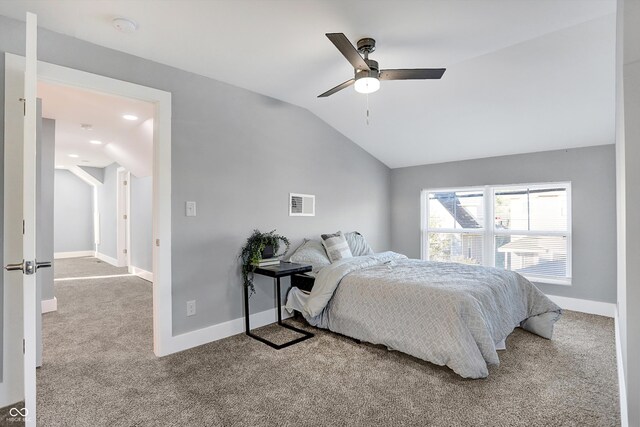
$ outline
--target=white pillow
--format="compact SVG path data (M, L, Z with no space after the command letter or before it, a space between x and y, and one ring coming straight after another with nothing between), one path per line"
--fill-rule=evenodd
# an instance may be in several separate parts
M372 255L375 253L372 249L368 244L363 236L359 232L355 231L353 232L345 233L345 238L354 257L361 256Z
M345 237L341 231L336 232L338 233L332 234L322 234L322 243L331 262L332 263L342 259L354 257L353 256L350 249Z
M311 264L313 269L312 272L317 273L322 268L332 263L327 256L324 247L321 242L312 240L305 239L303 243L299 246L289 258L290 262L305 264Z

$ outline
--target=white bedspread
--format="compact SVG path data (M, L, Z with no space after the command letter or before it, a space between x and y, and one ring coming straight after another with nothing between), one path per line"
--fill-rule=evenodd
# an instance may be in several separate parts
M554 324L561 314L561 309L551 301L530 282L517 273L500 269L453 263L442 263L408 259L402 255L391 252L381 254L345 259L324 268L318 273L312 292L307 296L295 288L290 291L286 308L300 311L310 324L365 341L395 349L436 364L448 366L461 376L471 378L482 378L488 375L487 364L499 364L498 351L500 345L515 327L519 326L550 339Z

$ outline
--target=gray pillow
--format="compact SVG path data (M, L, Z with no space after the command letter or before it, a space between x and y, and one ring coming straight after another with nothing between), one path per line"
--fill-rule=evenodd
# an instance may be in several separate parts
M355 231L353 232L345 233L345 238L352 253L353 257L361 256L372 255L375 253L372 249L368 244L363 236L359 232Z
M327 256L324 247L321 242L312 240L305 239L303 243L299 246L289 258L289 261L296 263L312 265L313 271L315 274L322 268L330 264L331 262Z
M332 263L342 259L349 258L353 256L350 249L345 237L341 231L336 232L338 233L330 234L322 234L322 243L331 262Z

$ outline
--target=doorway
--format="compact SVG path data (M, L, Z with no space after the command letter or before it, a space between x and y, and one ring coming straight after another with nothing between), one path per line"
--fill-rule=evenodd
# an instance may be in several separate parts
M153 252L152 256L153 276L153 344L155 356L162 356L174 352L171 319L171 282L171 93L65 67L38 62L38 76L40 81L82 88L93 91L151 102L154 106L153 135L153 193L152 197L153 213ZM99 239L103 244L103 235Z
M94 257L104 264L123 268L131 273L145 271L145 280L151 281L153 241L152 234L152 191L153 153L153 127L154 105L143 101L114 96L69 86L38 82L38 93L42 114L42 130L39 140L42 159L41 164L51 166L41 174L51 174L42 180L50 183L54 201L53 229L39 233L39 242L49 232L53 231L55 251L47 259L54 257L61 266L74 263L60 260ZM56 280L72 279L74 268L64 268L66 275L56 269ZM131 209L131 188L135 186L135 209ZM132 255L132 245L136 251Z

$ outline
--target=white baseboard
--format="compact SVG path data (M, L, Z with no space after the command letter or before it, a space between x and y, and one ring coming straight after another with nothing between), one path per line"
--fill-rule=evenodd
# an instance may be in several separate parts
M185 350L245 332L244 317L242 317L225 322L175 336L173 336L164 354L167 355ZM565 309L610 317L615 317L615 304L548 295L551 300ZM277 320L275 308L250 315L250 320L252 329L271 324ZM282 307L282 318L285 319L292 316Z
M62 252L58 252L54 253L54 259L76 258L81 257L95 256L96 252L92 250L85 250L87 251L82 251Z
M166 355L185 350L245 332L245 319L242 317L222 323L179 335L173 336ZM275 308L250 315L251 330L253 329L273 323L277 321L277 314ZM282 306L282 319L292 317Z
M629 427L626 386L626 380L622 356L623 358L621 343L621 336L619 326L619 320L617 307L616 306L615 319L615 331L616 353L617 367L619 390L620 411L621 419L621 427Z
M564 309L603 316L614 318L616 310L616 304L589 300L580 299L551 295L547 295L552 301Z
M54 298L46 300L42 300L41 302L42 314L50 312L57 311L57 299L55 296Z
M116 267L119 267L118 260L109 256L106 255L99 252L95 252L95 257L102 261L106 262L107 263Z
M128 272L150 282L153 282L153 273L134 266L129 266L128 268Z

